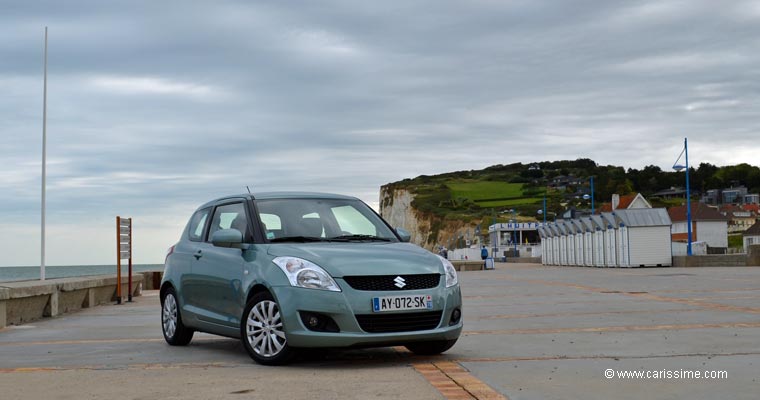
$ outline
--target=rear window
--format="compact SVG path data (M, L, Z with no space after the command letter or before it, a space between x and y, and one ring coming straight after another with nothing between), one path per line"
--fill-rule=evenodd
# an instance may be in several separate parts
M203 241L203 236L210 211L210 208L204 208L206 209L199 210L192 216L190 221L189 228L188 236L191 241Z

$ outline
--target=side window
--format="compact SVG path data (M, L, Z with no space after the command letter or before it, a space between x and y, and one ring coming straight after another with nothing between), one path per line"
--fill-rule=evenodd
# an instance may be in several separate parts
M209 241L214 232L223 229L236 229L242 233L245 241L250 237L248 229L248 223L243 203L235 203L218 206L214 212L210 227L209 233L207 241Z
M188 234L189 240L194 241L203 241L203 236L210 211L210 208L204 208L206 209L199 210L192 216L190 221Z

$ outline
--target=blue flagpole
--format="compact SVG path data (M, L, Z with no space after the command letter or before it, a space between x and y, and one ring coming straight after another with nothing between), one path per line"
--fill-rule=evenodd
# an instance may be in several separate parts
M592 175L590 179L591 195L591 206L592 216L595 212L594 201L594 178Z
M687 212L687 255L692 257L692 227L690 190L689 173L688 148L687 138L684 138L684 150L685 154L686 174L685 173L686 180Z

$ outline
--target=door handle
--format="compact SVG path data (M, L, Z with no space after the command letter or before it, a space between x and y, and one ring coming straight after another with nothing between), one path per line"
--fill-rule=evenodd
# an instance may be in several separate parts
M196 259L197 260L201 258L202 256L202 250L198 250L194 255L194 256Z

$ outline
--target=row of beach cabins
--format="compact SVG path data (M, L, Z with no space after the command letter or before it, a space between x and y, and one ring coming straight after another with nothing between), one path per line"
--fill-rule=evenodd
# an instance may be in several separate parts
M542 243L542 265L605 267L623 267L672 266L671 221L665 208L645 208L643 209L622 209L585 217L549 222L538 228Z

